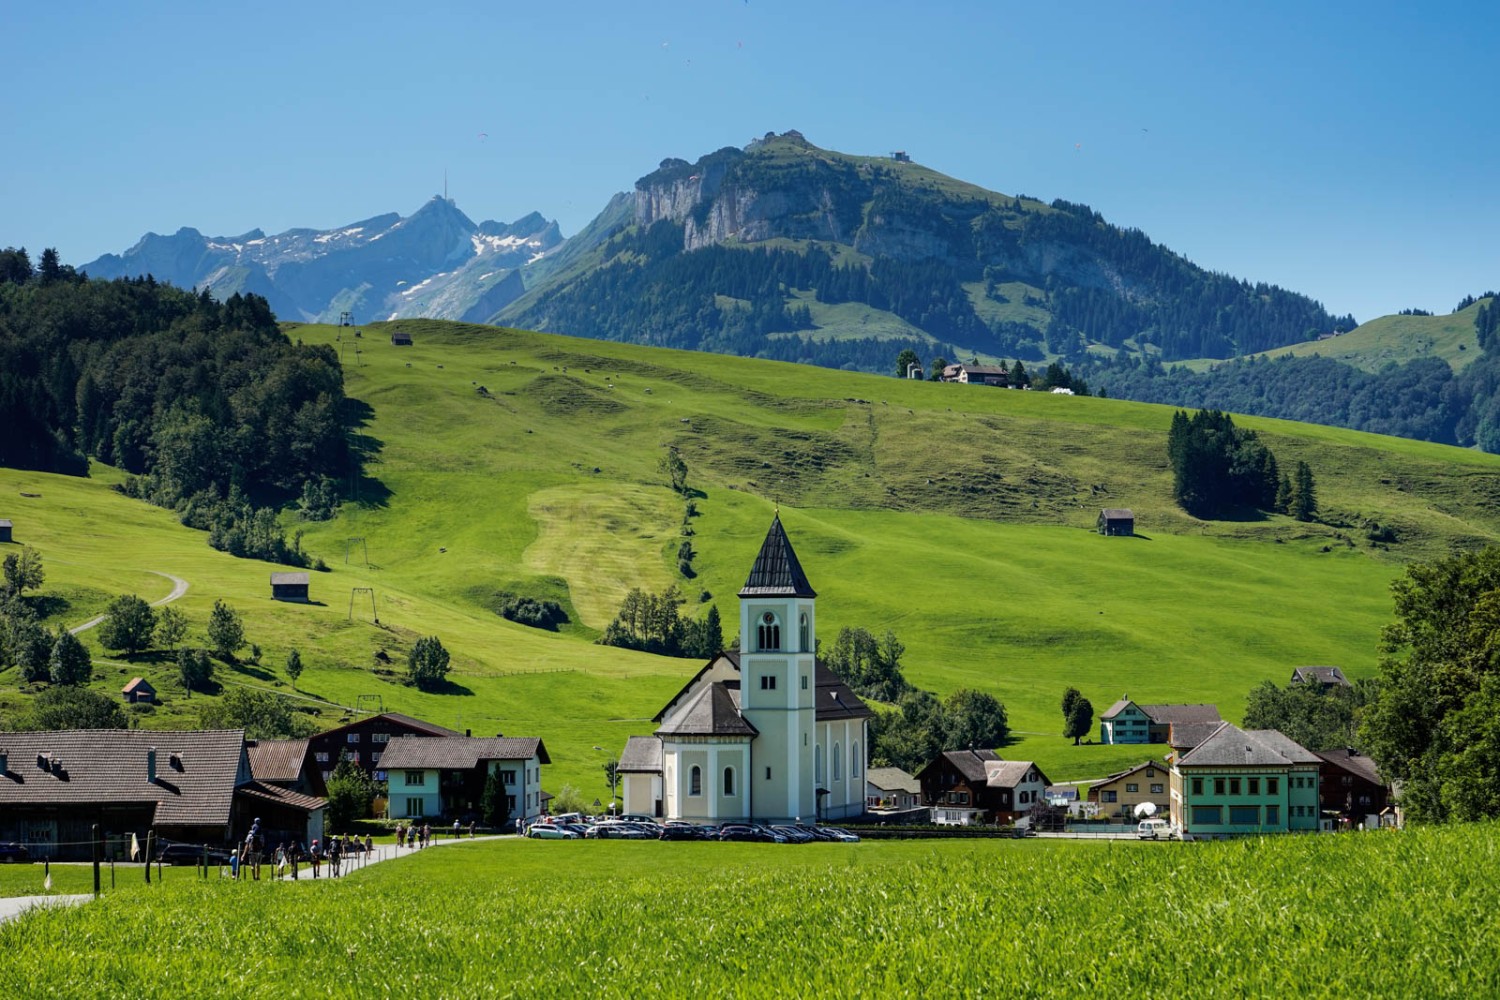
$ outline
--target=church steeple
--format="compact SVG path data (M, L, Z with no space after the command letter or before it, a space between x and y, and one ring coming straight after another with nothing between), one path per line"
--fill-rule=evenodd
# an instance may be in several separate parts
M817 596L807 578L781 524L778 514L774 519L744 586L739 593L739 597L785 596L811 599Z

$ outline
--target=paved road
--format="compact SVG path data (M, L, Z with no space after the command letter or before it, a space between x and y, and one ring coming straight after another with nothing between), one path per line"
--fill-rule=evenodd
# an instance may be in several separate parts
M16 918L35 908L75 905L94 898L89 894L78 894L76 895L49 895L0 898L0 922Z
M153 570L147 570L154 574L171 580L174 585L172 590L166 597L150 603L152 607L160 607L175 601L184 595L189 588L189 583L185 580L174 575ZM78 626L69 629L70 633L75 635L95 627L105 619L106 615L100 615Z

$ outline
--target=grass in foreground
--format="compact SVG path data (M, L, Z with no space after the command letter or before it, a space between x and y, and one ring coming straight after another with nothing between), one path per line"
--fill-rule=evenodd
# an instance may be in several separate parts
M797 847L514 841L432 851L334 883L169 885L162 892L118 894L76 910L38 913L0 928L0 991L10 996L642 996L1078 996L1101 990L1153 996L1482 996L1500 976L1500 890L1491 875L1500 843L1500 826L1485 826L1332 837L1290 837L1196 845L1071 842L897 842Z

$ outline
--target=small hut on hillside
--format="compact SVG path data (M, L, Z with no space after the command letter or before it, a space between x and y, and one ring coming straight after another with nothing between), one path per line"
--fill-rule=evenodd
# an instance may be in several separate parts
M412 337L410 333L402 331L393 331L390 336L390 342L392 346L412 346Z
M1134 520L1133 511L1129 509L1113 508L1101 509L1097 523L1097 530L1101 535L1112 536L1133 536Z
M156 699L156 692L153 686L143 678L136 677L123 687L121 693L125 701L130 704L153 704Z
M289 573L271 573L272 598L279 601L309 602L309 574L305 572L291 572Z
M0 543L8 543L12 541L12 521L8 519L0 519Z

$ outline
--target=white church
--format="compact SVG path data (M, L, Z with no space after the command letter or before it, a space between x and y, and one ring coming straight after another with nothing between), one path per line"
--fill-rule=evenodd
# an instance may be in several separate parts
M874 714L832 671L815 659L816 596L776 516L740 596L740 651L719 653L654 718L659 727L652 736L630 737L619 764L625 813L708 823L737 821L806 823L850 818L864 813L869 720Z

